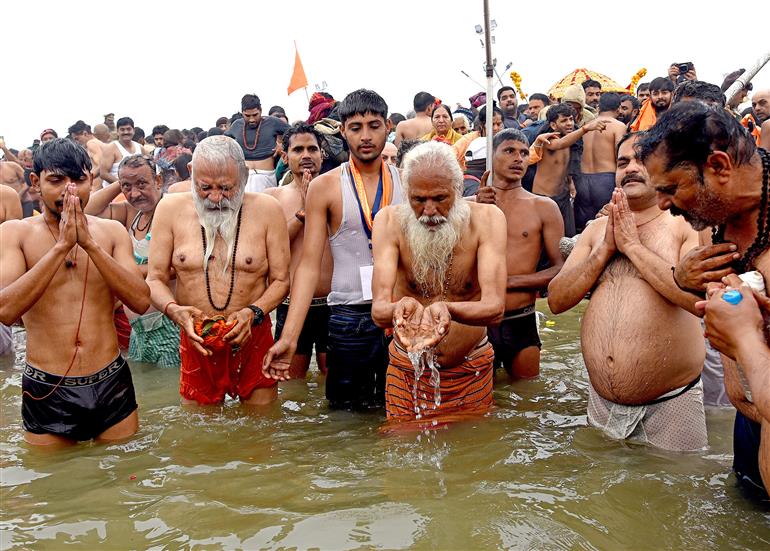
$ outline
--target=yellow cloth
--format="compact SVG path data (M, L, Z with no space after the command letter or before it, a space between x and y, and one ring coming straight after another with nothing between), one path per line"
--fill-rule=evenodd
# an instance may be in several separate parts
M446 135L447 136L438 136L435 129L420 138L423 141L440 141L449 145L453 145L464 136L453 129L451 127Z

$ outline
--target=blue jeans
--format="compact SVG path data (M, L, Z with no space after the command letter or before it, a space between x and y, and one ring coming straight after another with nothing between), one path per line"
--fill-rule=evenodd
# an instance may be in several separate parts
M385 375L389 359L388 354L388 344L383 330L375 325L371 317L371 305L357 305L341 306L330 306L327 362L326 395L331 408L354 409L370 409L382 407L384 402Z

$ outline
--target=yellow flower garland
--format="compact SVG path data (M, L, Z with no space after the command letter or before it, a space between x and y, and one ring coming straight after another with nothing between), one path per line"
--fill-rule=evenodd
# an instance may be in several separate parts
M642 67L631 79L631 81L627 88L630 92L634 92L637 84L647 73L647 69Z
M523 92L521 86L521 76L515 71L510 72L510 77L515 87L518 92L521 99L526 101L527 97Z

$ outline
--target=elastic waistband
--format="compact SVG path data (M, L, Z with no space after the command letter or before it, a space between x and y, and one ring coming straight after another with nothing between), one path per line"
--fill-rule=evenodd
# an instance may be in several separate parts
M331 311L333 313L338 313L342 314L345 313L366 313L371 314L372 306L370 302L366 304L358 304L336 305L330 305Z
M527 316L535 313L535 303L527 306L517 309L506 311L503 316L503 321L515 319Z
M489 340L486 334L478 343L469 353L470 355L482 348L489 345ZM398 351L404 355L408 355L408 353L398 342L395 338L392 341L393 345Z
M327 301L327 297L320 297L311 299L310 307L324 306L328 305ZM282 305L289 306L290 304L290 297L288 297L283 300Z
M700 373L692 382L685 386L671 391L663 395L656 399L650 401L642 405L647 406L652 405L664 402L680 396L690 390L697 385L701 378Z
M100 382L116 374L128 364L122 356L118 355L118 357L100 371L86 376L70 376L64 377L47 373L27 364L24 370L23 377L26 377L42 384L53 385L59 385L65 387L79 387L90 386Z
M249 169L249 174L264 175L271 175L275 174L275 170L253 169ZM265 159L260 159L263 160Z

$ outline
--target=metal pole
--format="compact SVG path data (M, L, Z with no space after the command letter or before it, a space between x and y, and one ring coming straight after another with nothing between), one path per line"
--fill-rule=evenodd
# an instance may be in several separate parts
M490 173L489 177L487 181L487 185L492 185L493 179L492 167L493 119L493 86L494 70L492 62L491 40L489 0L483 0L485 42L486 56L486 75L487 81L486 104L486 115L485 128L487 141L486 156L486 168Z
M740 76L736 80L728 89L725 93L727 103L729 103L734 96L742 90L745 86L770 60L770 52L766 52L757 62L753 67L745 72Z

